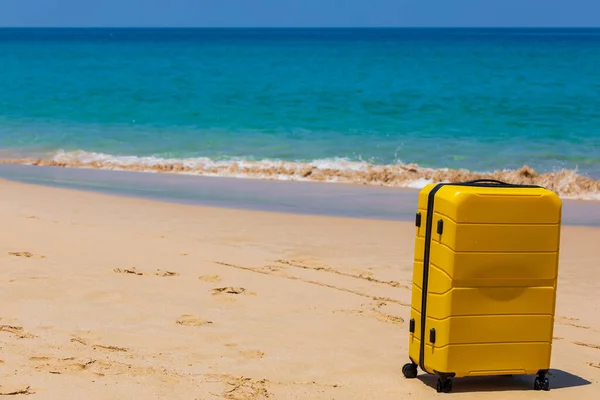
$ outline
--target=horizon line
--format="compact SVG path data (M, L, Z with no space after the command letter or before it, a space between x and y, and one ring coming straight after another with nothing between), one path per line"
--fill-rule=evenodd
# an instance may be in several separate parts
M600 29L600 26L149 26L106 26L98 25L96 26L0 26L0 29Z

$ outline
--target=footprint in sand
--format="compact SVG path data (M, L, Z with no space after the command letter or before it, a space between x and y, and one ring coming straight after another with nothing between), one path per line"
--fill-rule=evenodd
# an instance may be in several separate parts
M0 325L0 332L7 332L12 334L16 336L21 339L24 338L34 338L35 336L31 334L26 332L22 327L7 325Z
M220 288L216 288L212 289L212 293L213 295L224 294L236 294L234 295L245 293L246 289L242 287L222 287Z
M260 359L264 357L265 353L261 351L257 350L248 350L246 351L240 351L239 354L248 359Z
M128 269L115 268L114 267L113 272L121 274L129 274L141 276L143 273L136 270L135 266L134 268Z
M62 359L51 357L39 356L29 357L29 361L36 364L35 369L39 371L45 371L52 374L71 374L84 372L88 372L91 365L93 365L96 361L92 359L88 360L82 360L71 357Z
M146 275L145 273L139 271L134 267L129 269L125 269L117 268L113 269L113 272L123 274L128 274L135 275L139 276ZM162 277L164 277L179 276L180 274L176 272L158 269L154 274L154 275Z
M182 314L176 321L177 324L185 326L190 326L197 327L209 324L212 324L212 321L203 320L191 314Z
M592 367L600 369L600 363L598 363L588 362L587 364Z
M228 400L264 400L272 398L272 394L268 390L270 382L264 378L259 380L245 377L236 377L229 375L207 375L207 378L221 381L226 384L225 389L222 394L222 398Z
M31 258L38 258L43 259L46 257L42 255L36 255L32 253L28 252L9 252L8 254L12 256L18 257Z
M175 382L176 375L163 369L165 368L155 368L150 366L144 365L129 364L109 359L82 357L57 358L51 357L38 356L29 358L30 363L35 370L52 374L107 376L116 376L145 377L152 376L162 381L171 383Z
M202 275L204 276L200 276L198 279L205 282L220 282L221 279L220 279L219 275Z
M247 292L245 288L241 287L223 287L221 288L216 288L212 289L212 294L218 296L219 301L223 302L230 303L236 302L236 299L231 296L226 295L238 295L243 294L255 297L256 293Z
M159 269L155 274L155 275L163 277L177 276L181 275L179 273L170 271L164 271Z

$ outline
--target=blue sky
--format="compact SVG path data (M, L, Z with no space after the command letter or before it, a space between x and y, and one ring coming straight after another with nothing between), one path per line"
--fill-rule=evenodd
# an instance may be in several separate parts
M122 26L133 27L137 26L260 27L329 27L350 26L355 27L376 26L499 27L529 26L534 27L563 27L600 26L600 0L94 0L0 0L0 26Z

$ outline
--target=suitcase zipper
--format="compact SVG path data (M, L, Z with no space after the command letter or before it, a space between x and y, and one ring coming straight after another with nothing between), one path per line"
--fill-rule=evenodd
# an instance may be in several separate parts
M425 372L429 373L425 368L424 362L425 344L425 334L427 298L428 288L428 283L429 261L433 220L434 202L435 194L446 184L442 183L435 186L428 195L427 214L426 214L424 254L423 263L422 301L421 308L421 325L420 329L421 337L419 361L420 368Z

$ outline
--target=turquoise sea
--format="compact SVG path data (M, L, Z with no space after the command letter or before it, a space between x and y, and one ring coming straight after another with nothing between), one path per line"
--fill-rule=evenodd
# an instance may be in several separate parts
M563 29L0 29L0 156L4 162L30 163L38 158L51 165L140 170L148 166L174 172L236 176L272 176L286 180L286 174L311 179L305 168L327 169L330 178L342 170L351 182L353 171L414 164L411 168L434 169L464 169L480 173L529 166L540 173L573 168L580 175L600 180L600 29Z

